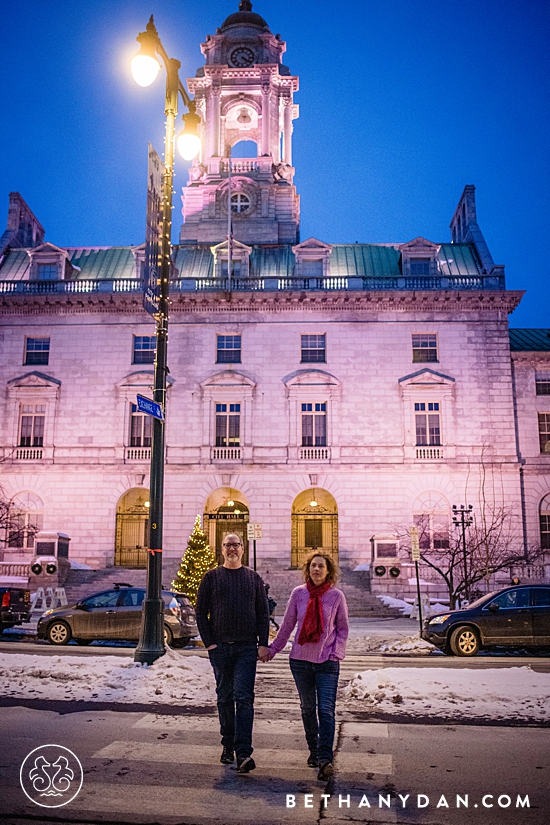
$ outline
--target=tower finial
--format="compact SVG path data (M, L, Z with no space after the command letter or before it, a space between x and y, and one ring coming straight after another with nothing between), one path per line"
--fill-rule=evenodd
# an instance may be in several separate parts
M240 0L239 7L239 11L251 11L252 9L252 2L249 1L251 0Z

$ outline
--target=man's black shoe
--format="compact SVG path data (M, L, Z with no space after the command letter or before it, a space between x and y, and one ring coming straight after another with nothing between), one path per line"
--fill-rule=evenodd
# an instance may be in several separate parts
M334 768L332 763L328 761L322 761L319 766L319 770L317 778L322 781L327 781L333 776L334 772Z
M315 768L319 767L319 763L318 758L315 754L311 753L310 754L309 758L308 756L307 765L310 767Z
M223 764L232 764L235 760L235 755L233 749L226 746L223 747L222 754L219 761Z
M247 757L238 760L237 773L240 774L244 774L248 773L256 768L255 763L252 757Z

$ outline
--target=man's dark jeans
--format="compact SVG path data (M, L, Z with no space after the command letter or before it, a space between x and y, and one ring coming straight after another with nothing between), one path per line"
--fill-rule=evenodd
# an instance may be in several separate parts
M254 713L254 687L257 659L257 647L256 643L237 642L233 643L222 643L208 652L216 681L217 705L223 746L235 750L238 761L252 755L252 732Z
M335 707L339 673L339 662L328 660L322 663L316 663L290 658L290 666L299 694L302 719L308 746L312 754L318 756L319 762L328 761L333 762L333 746L335 730Z

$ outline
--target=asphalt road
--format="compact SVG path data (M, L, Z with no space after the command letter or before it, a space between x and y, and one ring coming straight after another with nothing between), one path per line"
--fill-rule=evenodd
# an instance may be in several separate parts
M444 725L439 727L411 724L340 720L337 725L335 776L327 785L316 780L316 772L305 765L307 754L297 706L288 706L284 720L276 703L258 698L254 740L257 769L246 776L237 776L234 766L221 766L218 724L213 709L203 715L175 715L91 710L72 712L62 703L47 711L18 707L1 709L2 752L0 756L0 820L8 825L52 822L79 825L131 823L135 825L302 825L309 823L336 825L351 822L426 825L546 825L550 820L550 758L548 729ZM71 749L83 765L84 781L79 794L64 807L44 809L27 799L20 786L20 768L26 756L37 746L52 743Z
M420 656L381 654L351 654L346 657L341 668L341 678L347 680L356 672L367 668L400 667L441 667L478 669L526 666L537 672L550 672L550 657L500 653L482 653L472 658L446 656L438 652L427 656ZM71 643L66 646L54 646L44 641L36 641L31 638L20 640L15 637L3 637L0 641L0 653L23 653L37 655L54 655L85 656L112 655L132 658L134 653L134 647L130 645L122 645L94 644L84 647ZM206 655L204 650L199 647L177 651L186 655Z

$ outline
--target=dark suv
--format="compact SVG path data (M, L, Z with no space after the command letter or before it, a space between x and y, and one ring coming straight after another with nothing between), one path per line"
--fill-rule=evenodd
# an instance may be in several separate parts
M46 611L38 621L37 636L56 645L67 645L72 638L79 644L87 645L96 640L115 640L138 641L140 632L142 611L142 603L145 597L146 589L118 584L112 589L95 594L85 598L73 605L60 607ZM162 590L162 597L165 603L164 618L164 643L169 646L184 647L198 632L194 610L188 598L182 594Z
M431 617L425 622L422 637L449 655L474 656L480 649L496 646L539 648L550 647L550 586L538 585L519 585L490 593L476 600L465 609L448 611Z

